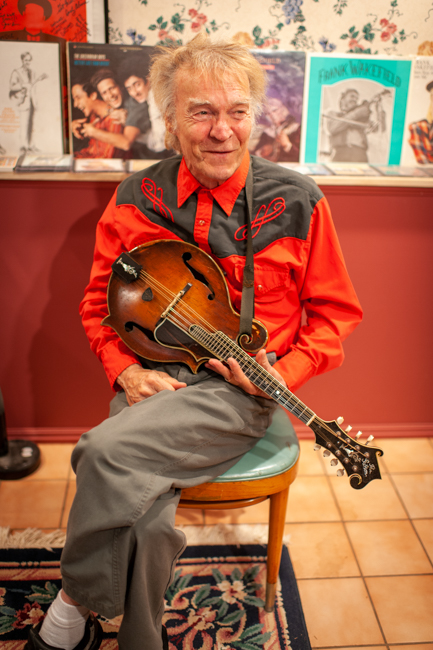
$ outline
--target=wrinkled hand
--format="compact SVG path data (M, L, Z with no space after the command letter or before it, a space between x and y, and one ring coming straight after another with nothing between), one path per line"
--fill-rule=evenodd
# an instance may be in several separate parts
M117 378L117 383L124 389L128 403L130 406L147 398L163 390L169 390L174 391L187 386L186 384L173 378L165 372L146 369L142 368L139 364L133 364L125 369Z
M229 367L216 359L211 359L206 363L206 367L215 371L222 375L227 382L239 387L247 393L251 395L272 399L252 383L246 376L234 358L230 358L226 361ZM262 349L258 353L255 358L256 362L260 365L285 387L288 387L282 376L271 366L266 355L266 350Z

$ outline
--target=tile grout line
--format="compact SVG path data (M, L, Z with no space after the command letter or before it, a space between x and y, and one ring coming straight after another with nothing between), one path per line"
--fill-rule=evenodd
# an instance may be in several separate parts
M410 524L417 538L418 539L425 554L433 569L433 559L431 559L429 554L413 522L413 520L400 494L397 486L394 481L393 475L390 473L389 478L390 476L390 481L400 501L405 512L407 513ZM424 518L425 519L430 520L429 516Z
M341 508L334 490L329 475L325 475L336 507L340 515L342 524L350 547L354 556L356 564L360 573L360 576L367 594L383 640L385 645L387 645L387 640L384 631L374 604L364 576L354 547L345 522Z

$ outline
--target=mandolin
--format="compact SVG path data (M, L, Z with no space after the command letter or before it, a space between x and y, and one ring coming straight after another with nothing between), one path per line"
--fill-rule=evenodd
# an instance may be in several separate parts
M227 286L222 272L212 257L195 246L179 240L156 240L123 253L114 261L107 291L108 316L101 323L112 327L129 348L145 359L160 362L185 362L195 374L200 366L212 357L224 362L231 357L237 360L244 373L254 385L312 429L315 435L315 450L324 449L323 456L332 456L331 465L339 465L337 476L348 475L352 488L361 489L373 480L381 478L378 459L383 453L381 449L368 446L374 436L371 435L363 445L359 440L361 431L353 438L348 435L351 427L341 430L342 418L332 421L323 421L290 391L254 360L253 356L266 344L269 337L265 328L258 320L253 319L251 335L239 335L240 316L232 307Z

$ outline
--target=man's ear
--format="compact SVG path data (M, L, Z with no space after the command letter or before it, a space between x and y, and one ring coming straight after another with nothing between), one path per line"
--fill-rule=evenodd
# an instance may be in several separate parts
M173 134L175 133L175 129L171 119L167 116L165 118L165 123L166 129L169 133Z

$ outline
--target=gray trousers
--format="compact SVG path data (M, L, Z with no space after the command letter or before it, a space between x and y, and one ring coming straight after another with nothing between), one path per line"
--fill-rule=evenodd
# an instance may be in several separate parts
M163 391L131 407L127 406L125 394L119 392L111 403L110 418L82 436L72 455L72 465L77 476L77 492L71 509L61 567L64 591L74 600L108 618L124 615L118 638L120 650L162 650L161 621L164 610L164 594L172 579L177 559L186 545L184 533L174 530L174 520L181 489L208 481L223 473L251 449L267 428L276 405L271 400L249 396L210 371L204 370L194 376L187 368L171 365L163 368L189 385L176 391Z

